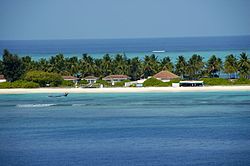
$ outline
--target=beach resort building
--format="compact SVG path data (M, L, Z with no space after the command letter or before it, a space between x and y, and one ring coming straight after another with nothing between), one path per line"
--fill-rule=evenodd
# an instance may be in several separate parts
M66 81L74 81L72 82L77 83L79 79L79 78L72 76L62 76L62 78Z
M108 82L112 82L111 83L113 86L116 82L125 81L123 80L128 80L131 78L129 76L125 75L110 75L105 77L101 80L104 80Z
M162 71L154 75L153 77L164 82L169 82L170 80L180 78L180 77L169 71L165 70L166 71Z
M0 75L0 84L2 82L6 82L6 80L4 76L5 75Z
M200 86L204 86L204 85L203 81L180 81L179 84L180 87L193 87Z
M99 79L97 77L93 76L88 76L82 79L85 80L90 84L97 83L95 82Z
M144 80L145 81L148 79L140 79L140 80L128 82L125 83L125 87L130 87L131 85L135 85L137 87L143 87Z

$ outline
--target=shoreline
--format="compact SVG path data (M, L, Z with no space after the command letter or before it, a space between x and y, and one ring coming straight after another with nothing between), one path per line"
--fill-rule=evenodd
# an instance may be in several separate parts
M28 89L30 88L24 89L25 88L11 89L0 89L0 94L24 94L45 93L66 93L64 92L71 93L158 93L163 92L161 93L174 92L210 92L231 91L250 91L250 86L205 86L203 87L175 87L177 88L171 87L149 87L133 88L129 87L113 88L36 88Z

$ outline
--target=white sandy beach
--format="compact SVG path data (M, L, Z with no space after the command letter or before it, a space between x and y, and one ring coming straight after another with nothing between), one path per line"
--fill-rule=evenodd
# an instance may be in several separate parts
M179 87L175 88L171 87L152 87L132 88L82 88L45 88L25 89L0 89L0 94L19 94L38 93L66 93L64 92L73 93L133 93L154 92L165 92L163 93L172 92L195 92L224 91L250 91L250 86L207 86L205 87Z

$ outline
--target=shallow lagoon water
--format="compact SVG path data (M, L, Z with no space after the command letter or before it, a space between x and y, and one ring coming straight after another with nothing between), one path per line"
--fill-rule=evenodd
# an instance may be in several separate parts
M49 98L47 94L0 95L0 165L51 165L55 166L70 165L169 165L176 166L197 165L250 165L250 92L184 92L182 93L138 93L116 94L71 94L67 97L57 98Z

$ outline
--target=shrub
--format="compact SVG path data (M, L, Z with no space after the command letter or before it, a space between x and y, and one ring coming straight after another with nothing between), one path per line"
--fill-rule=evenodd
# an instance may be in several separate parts
M12 88L38 88L39 86L39 84L37 83L25 81L16 81L14 82L6 82L0 83L0 87L1 89Z
M126 82L130 82L130 80L123 80L125 81L116 82L114 85L114 87L121 87L125 86L125 85Z
M163 82L158 85L158 87L167 87L172 86L172 82L171 81L169 82Z
M172 84L172 82L162 82L162 81L157 79L153 77L150 78L145 81L144 80L143 86L146 87L162 87L171 86Z
M102 84L106 87L111 86L111 83L108 82L104 80L97 80L96 83Z
M200 80L204 81L204 85L231 85L232 83L226 79L222 78L203 78Z
M132 84L128 87L136 87L136 84Z
M86 80L80 80L79 84L88 84L88 81Z
M250 84L250 80L245 78L240 78L235 81L234 82L235 85Z
M13 82L14 87L27 88L36 88L40 87L38 83L25 81L17 81Z
M56 73L52 73L40 71L29 71L29 73L28 71L24 77L24 80L29 81L35 82L39 84L41 87L45 87L47 85L45 84L50 84L52 86L57 86L61 85L61 84L63 80L62 76Z
M14 88L13 87L11 82L3 82L1 83L0 84L0 89L10 88Z
M99 88L100 86L100 84L98 83L94 83L92 86L92 88Z
M178 78L174 79L173 79L169 82L174 83L178 83L182 80Z
M163 82L153 77L150 78L145 81L144 80L143 86L146 87L153 86L157 86L161 84L162 82L163 84Z
M62 82L61 86L66 87L73 87L75 84L73 81L65 80L63 81Z

